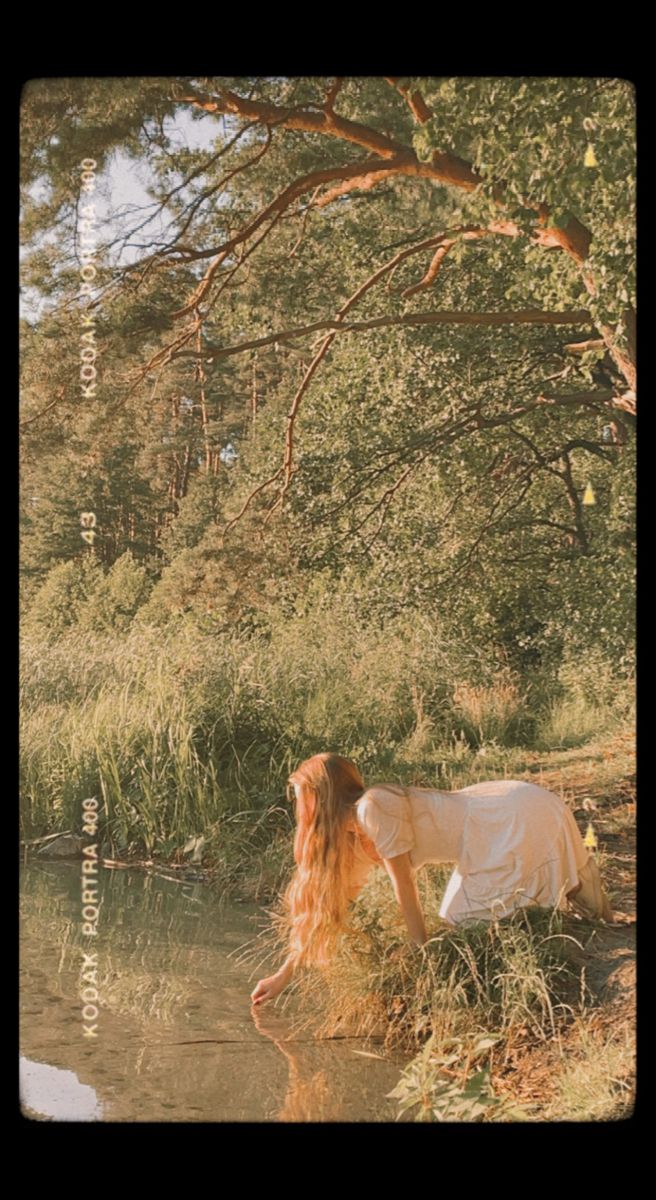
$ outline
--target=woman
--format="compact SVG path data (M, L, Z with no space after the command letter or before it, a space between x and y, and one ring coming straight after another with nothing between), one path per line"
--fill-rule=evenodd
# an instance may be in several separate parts
M597 864L585 847L572 813L558 796L531 782L504 780L480 783L452 792L387 784L366 788L355 763L335 753L320 753L304 761L288 779L294 796L297 827L294 840L296 871L284 894L290 932L290 954L277 973L258 982L250 997L255 1005L275 997L289 983L296 966L328 962L340 933L345 930L349 903L355 899L374 866L386 869L412 941L422 945L428 937L414 874L424 863L456 862L438 913L451 926L467 920L493 920L530 904L567 910L567 900L583 915L613 922L613 915L602 886Z

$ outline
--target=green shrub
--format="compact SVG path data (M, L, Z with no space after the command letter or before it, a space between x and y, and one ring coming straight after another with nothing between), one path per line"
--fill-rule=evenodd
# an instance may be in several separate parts
M78 621L81 611L94 594L103 579L103 571L94 553L85 551L78 558L57 564L49 572L28 608L23 624L26 629L36 632L46 640L54 641Z
M115 562L80 609L79 622L81 628L95 632L107 630L126 630L136 613L145 602L150 592L152 586L146 569L136 561L130 551L126 551Z

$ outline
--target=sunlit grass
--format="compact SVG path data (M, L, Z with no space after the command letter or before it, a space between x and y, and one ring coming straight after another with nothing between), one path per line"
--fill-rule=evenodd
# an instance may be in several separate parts
M366 629L351 616L328 610L279 623L268 636L212 635L185 624L167 631L141 625L120 636L86 636L74 629L54 643L26 632L21 645L21 818L25 838L79 825L81 800L94 795L104 804L108 835L117 846L136 845L145 853L170 854L191 836L210 835L225 814L276 808L283 800L284 779L301 759L329 747L355 759L366 780L394 778L449 790L495 775L511 777L527 769L531 729L546 752L631 721L631 681L620 682L596 695L574 674L569 699L531 696L514 675L477 664L485 679L472 683L476 665L462 651L442 644L428 621L398 622L385 629Z
M586 995L577 951L582 951L571 922L556 910L529 908L499 922L479 922L453 928L438 920L428 941L422 949L408 942L400 927L389 929L383 915L388 900L381 906L380 897L354 917L355 936L349 951L326 972L307 974L299 987L320 992L304 1008L316 1014L320 1003L324 1033L344 1021L346 1013L353 1022L360 1016L368 1025L370 995L375 992L386 1013L386 1034L389 1044L419 1045L432 1032L441 1043L446 1037L468 1034L482 1025L510 1037L519 1029L537 1038L551 1038L562 1015L571 1015Z
M590 1021L583 1018L578 1021L573 1047L562 1061L553 1081L555 1095L545 1114L545 1119L575 1121L604 1121L625 1119L631 1116L635 1100L635 1031L633 1022L627 1021L605 1030L595 1030Z

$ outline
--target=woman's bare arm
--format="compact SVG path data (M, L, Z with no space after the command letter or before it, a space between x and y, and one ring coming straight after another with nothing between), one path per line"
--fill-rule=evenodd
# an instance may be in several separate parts
M296 962L294 953L291 952L279 970L273 975L259 980L250 997L252 1002L257 1006L268 1000L272 999L277 995L287 986L291 979L295 969Z
M290 953L285 961L279 969L277 973L280 977L284 977L287 982L291 979L294 973L296 962L295 953Z
M411 864L409 851L400 855L383 859L384 866L390 876L397 901L403 913L411 939L420 945L425 943L428 939L428 935L416 884L414 869Z

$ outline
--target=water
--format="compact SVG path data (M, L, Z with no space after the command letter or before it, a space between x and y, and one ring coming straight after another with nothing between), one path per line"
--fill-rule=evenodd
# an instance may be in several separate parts
M249 997L258 979L276 969L278 963L238 962L244 946L264 928L262 905L220 902L206 884L183 883L134 869L98 868L99 917L96 937L83 932L80 862L44 862L25 865L21 873L21 968L20 1091L22 1112L32 1119L60 1121L145 1122L322 1122L327 1121L392 1122L398 1114L397 1102L384 1096L398 1081L403 1059L385 1052L379 1043L351 1038L317 1041L309 1030L299 1032L291 1016L270 1002L253 1011ZM82 978L85 954L96 954L96 977ZM85 1037L85 1027L98 1034Z

